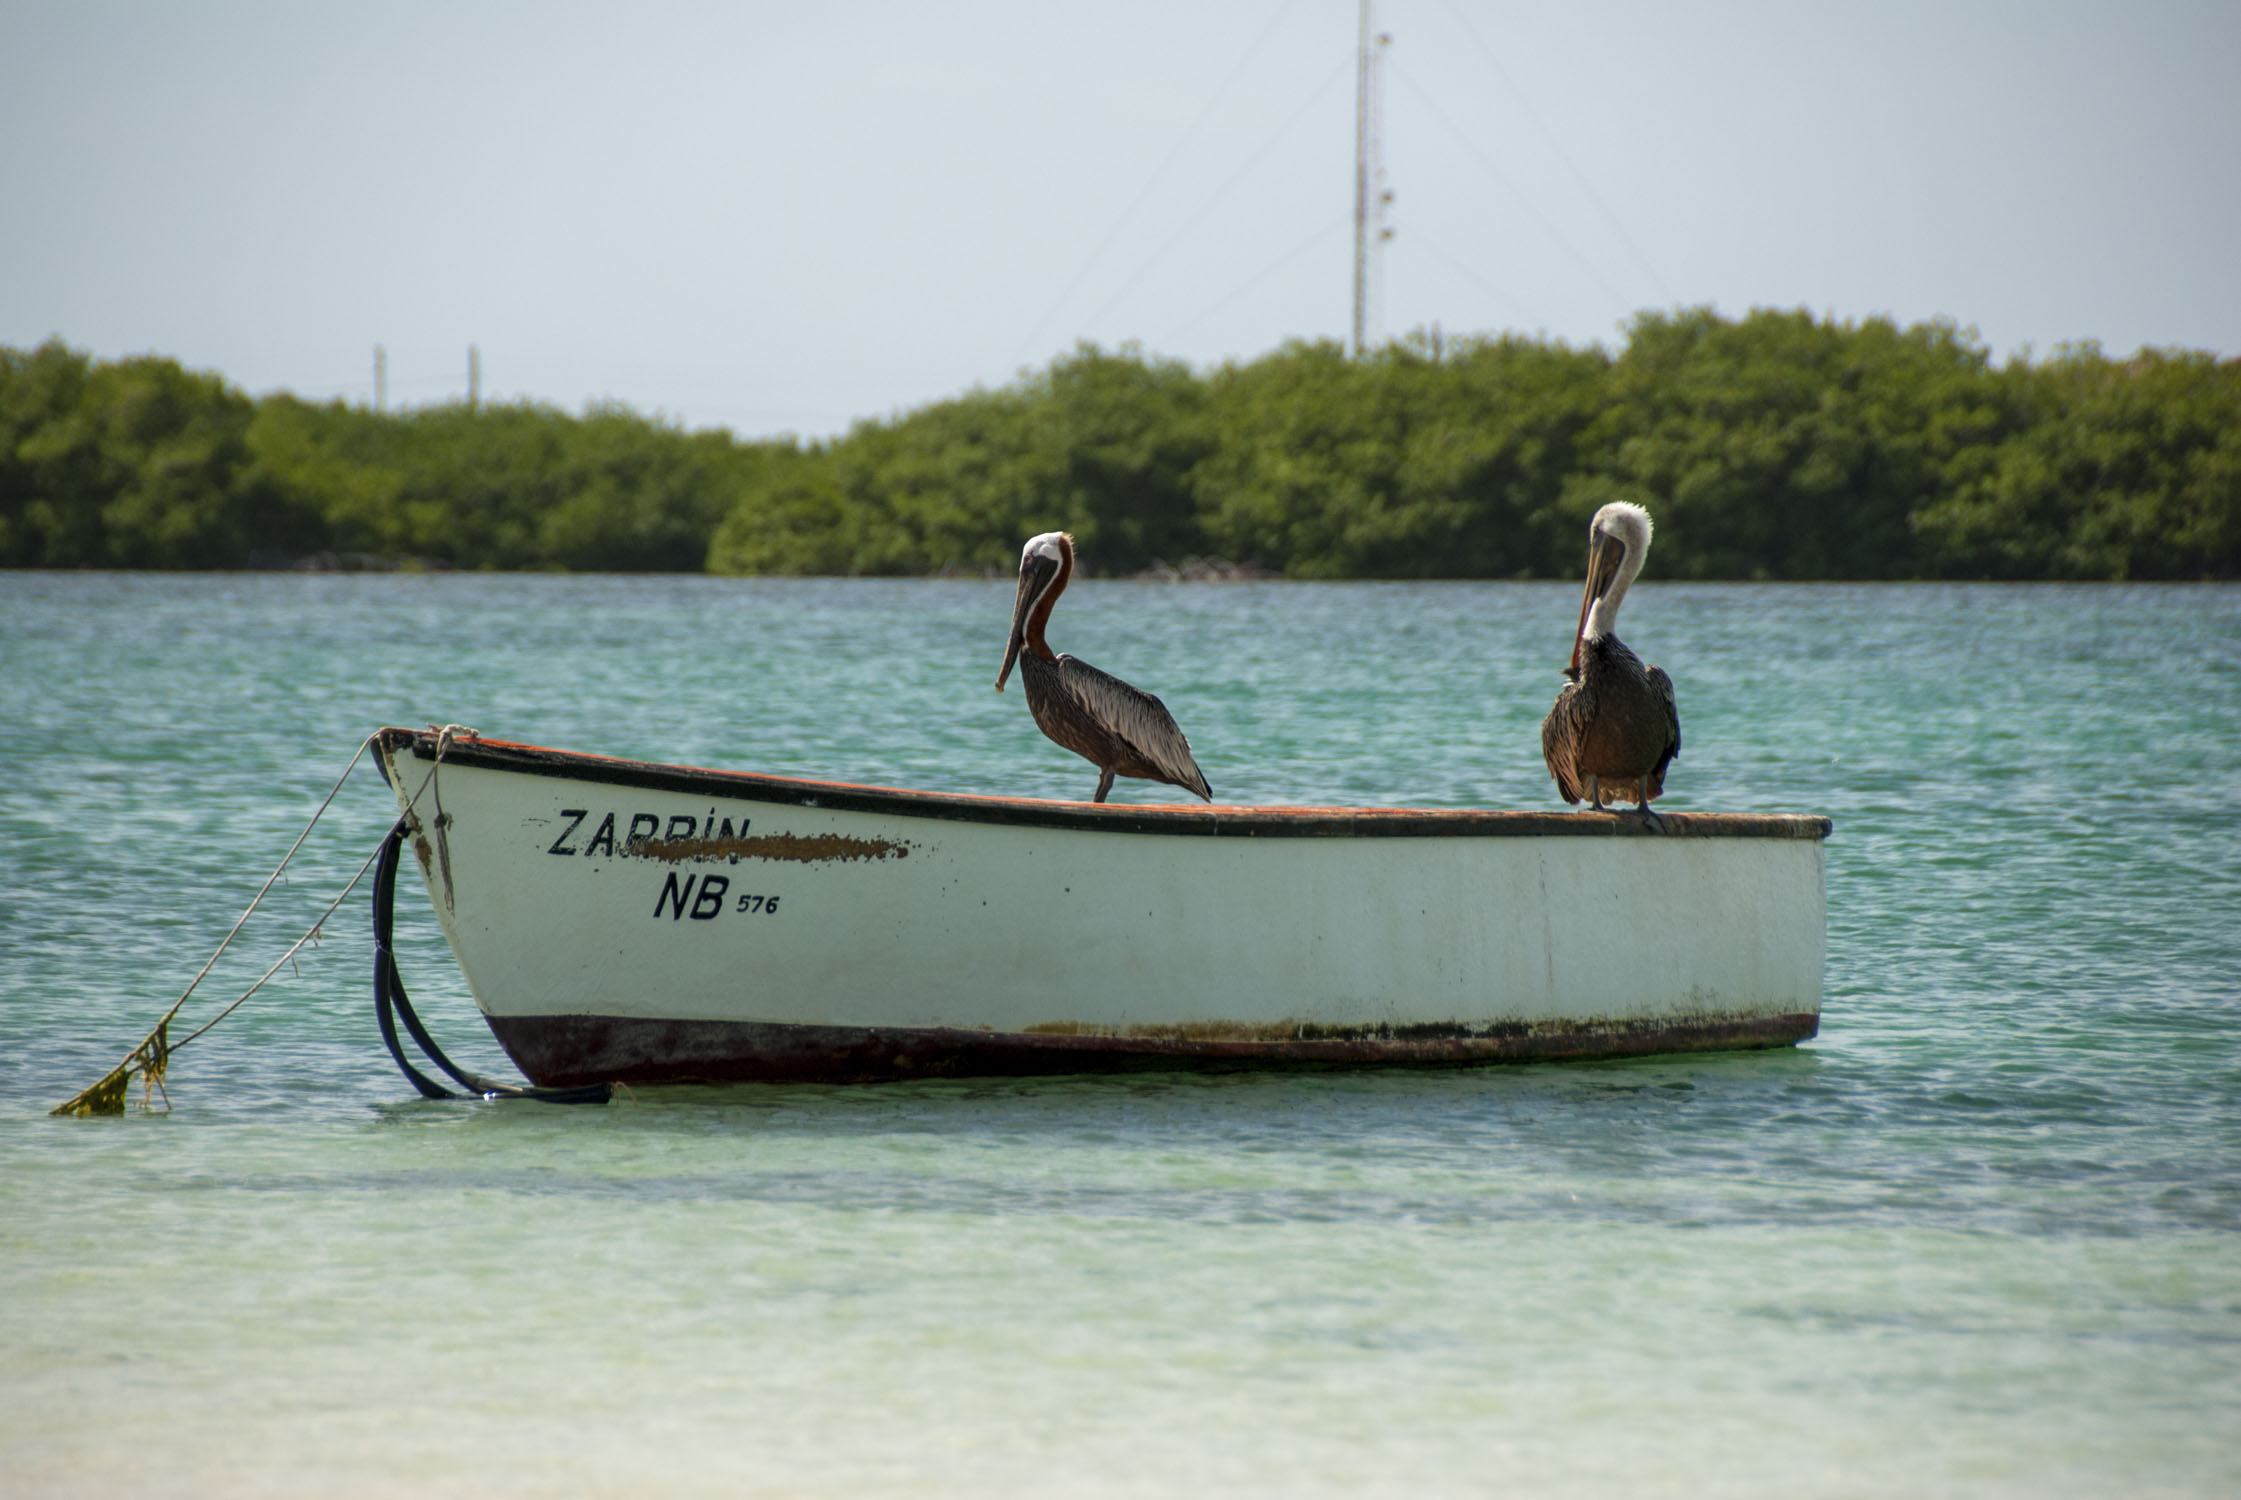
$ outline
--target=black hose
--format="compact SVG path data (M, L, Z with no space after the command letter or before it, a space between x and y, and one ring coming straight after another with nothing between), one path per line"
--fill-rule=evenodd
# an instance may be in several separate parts
M383 842L376 866L372 902L375 955L374 984L377 1017L383 1039L396 1065L426 1099L445 1099L466 1097L531 1099L555 1104L606 1103L612 1098L612 1085L604 1083L564 1088L512 1085L458 1068L440 1049L417 1016L401 979L393 954L394 892L406 820L401 816ZM456 1094L419 1070L406 1057L397 1034L395 1016L401 1016L405 1026L426 1057L468 1093Z

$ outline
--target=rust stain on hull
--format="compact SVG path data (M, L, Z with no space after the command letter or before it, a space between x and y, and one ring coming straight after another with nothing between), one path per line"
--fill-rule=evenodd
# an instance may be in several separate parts
M692 861L755 859L803 863L844 862L908 857L908 843L871 838L856 838L830 834L810 836L779 834L775 835L644 840L629 846L628 854L673 863Z
M537 1084L741 1082L869 1083L925 1078L1284 1067L1424 1065L1457 1066L1502 1062L1581 1060L1695 1051L1745 1050L1793 1045L1817 1034L1816 1012L1736 1019L1564 1022L1477 1029L1435 1025L1359 1029L1354 1034L1244 1038L975 1031L955 1028L865 1028L772 1023L636 1019L592 1016L486 1017L498 1040L522 1071Z

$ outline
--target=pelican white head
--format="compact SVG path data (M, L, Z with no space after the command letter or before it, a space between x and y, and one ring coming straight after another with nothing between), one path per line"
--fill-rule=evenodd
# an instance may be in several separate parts
M1639 552L1648 547L1654 529L1650 515L1644 507L1631 502L1615 501L1603 505L1591 520L1591 534L1600 533L1626 542L1630 549Z
M1640 571L1653 534L1653 524L1647 511L1641 505L1623 501L1604 504L1591 519L1588 567L1570 672L1578 672L1580 642L1601 640L1614 634L1617 612L1627 590Z
M1072 560L1072 536L1061 531L1052 531L1033 536L1023 545L1011 628L996 687L1001 692L1023 648L1049 660L1053 657L1041 634L1051 605L1070 577Z

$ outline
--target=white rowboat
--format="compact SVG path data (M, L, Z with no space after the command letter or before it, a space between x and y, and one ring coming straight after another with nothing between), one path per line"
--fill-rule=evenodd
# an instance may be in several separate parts
M1455 1063L1779 1046L1812 1037L1819 1023L1825 942L1823 852L1826 818L1665 813L1656 832L1635 814L1107 805L897 790L628 761L479 738L389 728L376 741L438 917L477 1003L506 1052L535 1083L785 1080L841 1081L1284 1063Z

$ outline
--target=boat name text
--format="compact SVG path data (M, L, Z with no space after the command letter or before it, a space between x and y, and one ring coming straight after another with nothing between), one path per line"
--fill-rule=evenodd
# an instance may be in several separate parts
M719 826L713 808L705 822L689 814L668 817L666 831L660 814L632 813L620 834L620 852L629 856L655 852L654 846L690 842L729 841L747 835L748 821L742 817L735 828L732 818L725 817ZM617 854L619 813L607 812L586 842L579 847L571 842L591 814L589 809L560 809L560 815L569 821L545 852L560 856Z
M560 809L560 816L568 821L545 852L558 856L614 856L656 859L670 864L718 862L738 863L742 858L809 864L907 858L911 848L908 842L833 834L751 834L749 820L722 816L712 806L704 819L684 813L665 818L655 813L605 813L586 840L576 843L592 809Z

